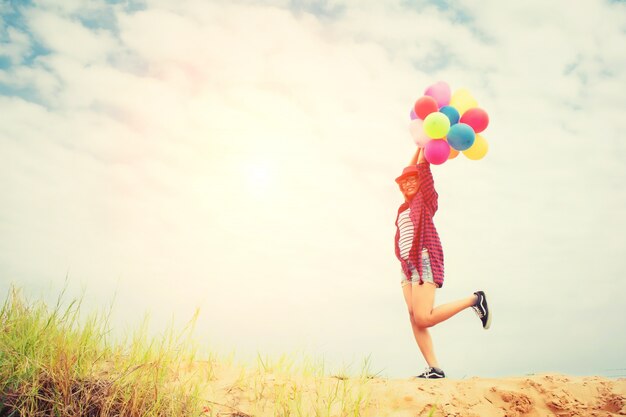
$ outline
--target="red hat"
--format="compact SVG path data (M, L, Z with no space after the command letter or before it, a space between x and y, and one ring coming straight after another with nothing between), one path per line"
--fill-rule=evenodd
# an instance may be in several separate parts
M404 168L402 174L394 180L398 183L403 179L409 176L418 174L418 170L417 165L411 165Z

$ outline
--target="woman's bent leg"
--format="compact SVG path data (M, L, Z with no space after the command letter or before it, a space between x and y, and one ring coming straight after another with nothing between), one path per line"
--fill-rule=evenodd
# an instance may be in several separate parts
M421 285L414 284L412 290L412 305L414 306L413 313L414 319L419 328L428 328L448 319L463 310L474 305L477 299L475 295L438 306L433 309L434 293L437 285L427 282Z

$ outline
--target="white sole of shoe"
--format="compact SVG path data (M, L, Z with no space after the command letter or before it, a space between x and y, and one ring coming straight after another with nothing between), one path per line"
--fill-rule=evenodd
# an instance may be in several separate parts
M485 326L484 327L485 330L488 330L490 327L493 315L491 308L488 306L488 313L487 322ZM483 291L484 296L485 300L487 300L487 296L485 292ZM488 303L486 304L488 305Z

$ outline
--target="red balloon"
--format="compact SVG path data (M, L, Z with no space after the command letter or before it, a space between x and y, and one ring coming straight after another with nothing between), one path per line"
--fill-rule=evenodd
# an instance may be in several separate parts
M479 108L472 108L468 110L461 116L460 123L464 123L468 125L473 129L475 133L479 133L485 130L489 123L489 118L487 113L483 109Z
M438 107L437 103L433 97L427 96L423 96L417 100L414 106L414 110L417 116L422 120L431 113L438 111Z

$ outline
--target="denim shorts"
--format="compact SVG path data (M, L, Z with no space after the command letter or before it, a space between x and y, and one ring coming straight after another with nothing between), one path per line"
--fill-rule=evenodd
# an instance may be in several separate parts
M438 288L438 285L434 281L428 250L425 248L423 248L421 253L422 265L422 282L429 282L435 284ZM410 283L415 284L420 284L420 278L415 266L409 263L410 267L411 277L407 278L403 271L401 271L401 285L404 286Z

